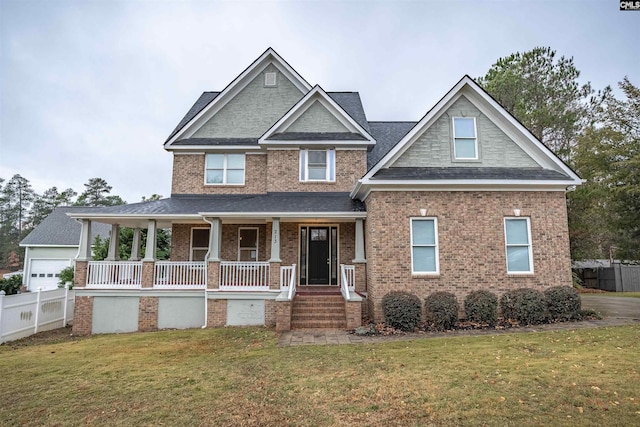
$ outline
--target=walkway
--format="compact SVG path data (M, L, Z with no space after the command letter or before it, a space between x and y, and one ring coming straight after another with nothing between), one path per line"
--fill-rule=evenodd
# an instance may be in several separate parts
M640 298L613 296L604 296L600 294L582 294L581 297L582 303L582 307L586 309L594 309L606 317L640 319Z

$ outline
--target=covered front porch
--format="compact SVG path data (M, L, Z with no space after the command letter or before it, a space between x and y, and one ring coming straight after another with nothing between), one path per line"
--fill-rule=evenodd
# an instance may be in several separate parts
M291 326L292 306L297 292L317 286L327 287L342 297L345 307L352 306L350 328L360 325L362 298L366 291L366 278L364 248L364 226L365 212L351 212L321 216L315 214L274 216L262 214L211 215L199 212L198 217L162 216L133 217L125 215L78 218L82 223L82 235L76 265L75 284L80 296L98 297L108 295L131 296L147 298L157 295L166 298L185 292L194 297L199 293L205 301L204 325L211 327L241 324L243 316L248 324L255 324L255 313L249 313L257 307L262 324L275 325L278 330L288 330ZM105 260L97 261L91 259L90 225L95 221L111 223L112 227L108 256ZM155 248L157 229L170 227L172 231L170 260L157 260ZM118 259L118 238L120 226L134 228L134 241L129 259ZM146 239L142 239L142 229L146 229Z

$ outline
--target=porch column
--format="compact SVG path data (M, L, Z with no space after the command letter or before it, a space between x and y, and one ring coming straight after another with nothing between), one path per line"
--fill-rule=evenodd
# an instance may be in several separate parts
M92 259L91 254L91 221L84 219L81 221L82 225L79 246L79 250L75 260L79 261L88 261Z
M355 259L352 261L354 265L354 271L355 291L362 293L367 292L366 269L366 261L364 239L364 234L363 219L361 218L357 218L355 226Z
M140 259L140 254L139 256L140 251L141 235L141 229L139 228L135 228L134 230L133 237L131 253L131 255L129 259L131 261L139 261Z
M363 219L361 218L357 218L355 226L355 259L352 261L355 263L361 263L366 262L364 244L364 236Z
M111 231L109 248L107 258L106 256L106 261L119 261L120 257L119 256L119 224L112 224Z
M269 285L270 289L280 289L280 269L281 265L280 252L280 222L279 218L272 218L272 225L271 248L271 256L269 260L270 264L270 270Z
M207 256L207 288L212 289L218 289L220 280L219 276L220 270L220 252L222 236L222 226L220 218L205 218L204 220L210 224L210 234L208 251Z
M154 280L154 268L156 257L156 233L157 225L156 220L151 219L148 221L147 236L145 247L145 256L143 260L142 273L142 288L152 288Z

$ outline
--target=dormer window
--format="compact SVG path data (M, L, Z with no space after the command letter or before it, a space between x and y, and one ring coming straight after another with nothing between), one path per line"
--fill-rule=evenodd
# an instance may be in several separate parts
M307 182L320 181L331 182L335 182L335 150L331 149L325 150L300 150L300 181Z
M267 72L265 73L265 77L264 86L267 87L273 87L277 86L277 76L276 72Z
M245 172L245 154L207 154L205 164L205 184L214 185L243 185Z
M478 149L475 118L473 117L453 117L454 159L459 160L478 160Z

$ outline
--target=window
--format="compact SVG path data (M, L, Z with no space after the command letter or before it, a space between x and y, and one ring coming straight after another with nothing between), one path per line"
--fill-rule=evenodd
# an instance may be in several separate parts
M239 242L238 257L238 261L258 261L258 228L247 228L241 227L238 231L238 238Z
M458 160L478 160L478 151L475 118L470 118L454 117L453 120L454 146L454 158Z
M240 185L244 184L245 160L245 154L207 154L205 165L205 184L230 185Z
M210 231L209 228L192 228L191 240L190 259L192 261L204 261L206 255L208 251L209 243L209 235Z
M320 181L335 182L335 150L329 149L331 150L300 150L300 181Z
M531 240L529 218L505 218L505 240L507 264L507 273L533 273Z
M411 220L411 245L412 273L423 274L439 274L439 262L437 230L437 218L415 218Z

